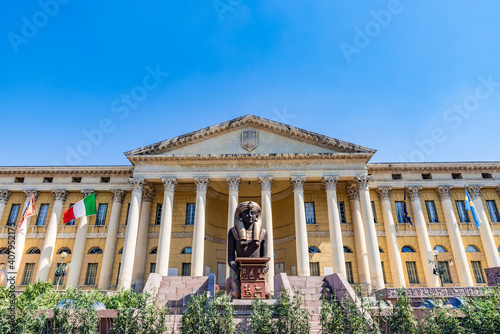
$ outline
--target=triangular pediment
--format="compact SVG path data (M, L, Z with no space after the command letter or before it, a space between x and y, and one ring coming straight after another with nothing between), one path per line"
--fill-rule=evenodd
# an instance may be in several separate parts
M274 121L251 115L248 115L157 143L139 148L125 153L128 158L154 156L158 157L207 156L234 155L311 154L358 154L372 156L375 150L315 133Z

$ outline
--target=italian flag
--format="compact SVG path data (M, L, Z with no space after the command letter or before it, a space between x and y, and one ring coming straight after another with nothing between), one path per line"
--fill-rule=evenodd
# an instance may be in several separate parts
M97 212L96 209L95 193L93 193L82 200L78 202L71 207L63 213L63 223L65 224L70 221L76 218L79 218L91 215L96 215Z

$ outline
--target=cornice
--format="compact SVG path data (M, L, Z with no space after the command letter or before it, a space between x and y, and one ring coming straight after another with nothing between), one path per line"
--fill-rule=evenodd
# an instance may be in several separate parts
M0 175L71 175L119 175L130 176L133 174L134 166L114 166L92 167L85 167L75 166L73 167L0 167Z
M444 171L454 171L458 172L463 171L495 171L500 172L500 162L444 162L440 163L373 163L367 164L367 170L369 174L377 172L419 172Z

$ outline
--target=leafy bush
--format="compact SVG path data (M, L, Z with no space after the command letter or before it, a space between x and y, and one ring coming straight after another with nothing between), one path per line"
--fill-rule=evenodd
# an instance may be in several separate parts
M272 307L258 298L252 301L251 308L251 313L250 317L251 319L252 327L251 334L268 334L272 333L273 319L273 312Z
M398 289L397 294L397 299L396 303L393 308L388 321L388 325L392 333L407 334L414 334L418 333L416 317L413 314L413 310L410 299L408 297L405 289Z
M497 290L484 298L467 298L462 309L465 316L462 320L461 323L467 332L472 333L500 333L500 316L499 307L500 297Z
M275 312L277 316L277 320L274 324L274 333L282 334L289 333L301 334L304 333L309 333L310 328L309 317L309 313L305 309L301 307L303 304L303 296L297 289L292 296L285 289L275 304Z
M344 332L344 324L345 314L343 309L338 300L333 299L329 301L324 298L322 302L320 314L320 322L323 333L335 334Z

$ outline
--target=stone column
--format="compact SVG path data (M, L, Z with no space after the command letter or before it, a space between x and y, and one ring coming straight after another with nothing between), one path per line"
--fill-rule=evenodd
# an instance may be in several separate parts
M480 220L481 222L479 229L480 234L485 254L487 261L489 267L500 267L500 260L495 242L492 233L490 226L490 221L487 216L482 202L481 194L481 190L482 186L478 185L467 186L467 188L470 196L473 202Z
M79 219L78 228L76 235L72 253L72 257L66 285L68 287L77 288L79 284L81 269L83 263L83 259L85 254L86 242L88 230L88 217L83 217ZM93 193L97 192L93 189L83 189L81 191L84 198L88 196Z
M116 253L116 246L118 230L122 205L126 192L125 190L117 189L111 189L113 201L110 220L108 226L105 246L103 255L99 280L98 289L103 290L110 290L112 272Z
M414 220L421 257L422 264L426 281L428 287L439 287L440 285L438 276L433 274L433 268L429 261L430 260L434 260L432 249L430 242L426 223L420 200L420 190L423 188L419 186L410 186L405 189L410 200L414 216Z
M450 240L454 262L456 266L460 284L462 286L474 286L466 255L459 228L450 197L451 195L451 190L452 186L439 186L435 189L440 199L444 214Z
M171 242L173 212L174 192L178 183L177 179L172 177L173 178L161 178L164 186L164 195L162 207L162 216L160 229L157 259L156 273L157 273L163 276L168 276L169 260Z
M195 215L192 252L192 261L191 276L204 276L204 263L205 229L206 203L206 193L209 183L209 179L205 177L195 177L195 183L197 187Z
M263 177L259 177L259 183L261 187L262 218L263 226L267 232L268 236L267 252L266 256L270 258L268 265L268 271L266 274L266 283L272 293L274 290L274 277L275 273L274 262L274 243L273 232L272 211L271 190L273 177L265 176Z
M382 270L376 229L374 223L374 219L368 186L371 177L366 175L355 177L355 179L359 188L359 192L361 208L364 225L364 229L367 245L368 256L371 280L373 289L376 290L384 289L383 271Z
M297 268L298 276L310 276L307 229L306 223L305 206L303 186L307 177L301 176L292 176L290 180L294 189L294 199L295 221L296 247L297 257Z
M151 212L152 201L153 201L155 194L155 190L145 185L143 192L142 209L141 207L139 225L137 239L137 243L134 262L132 278L132 283L133 287L136 292L141 292L143 287L144 280L145 266L147 253L148 243L149 227ZM165 246L170 246L170 239L168 239ZM161 225L160 230L161 232Z
M366 288L367 293L371 293L371 287L370 272L368 262L368 257L361 211L359 200L358 184L354 183L346 187L346 192L349 196L351 209L351 213L353 221L354 239L356 247L354 251L356 255L358 266L360 284Z
M383 214L384 223L386 238L387 248L389 259L389 265L390 265L394 288L406 287L405 286L403 267L397 237L390 199L390 194L392 187L379 187L377 190L381 203Z
M236 208L238 204L239 190L239 186L241 182L241 177L228 177L226 178L228 185L229 193L228 206L228 210L227 235L229 234L229 230L234 226L234 215ZM227 249L227 244L226 246L226 280L230 275L230 268L227 262L228 258Z
M9 190L5 189L0 189L0 221L3 216L6 205L10 197L11 193ZM1 220L0 222L1 224Z
M346 277L345 260L343 249L343 244L340 218L339 214L336 190L338 178L338 176L324 176L322 180L326 190L329 224L329 230L331 246L333 273L342 274Z
M142 195L143 189L146 183L144 178L128 178L133 187L129 214L129 218L125 236L120 273L119 274L118 290L123 289L127 290L131 288L133 267L134 263L137 241L138 229Z
M24 248L31 217L27 217L16 234L15 237L15 248L14 252L15 256L14 268L13 272L19 273L20 266L22 258L24 254ZM21 215L23 214L25 210L32 195L34 196L36 206L36 201L40 192L35 189L25 189L25 200L23 208ZM14 228L17 228L18 221L17 220Z
M63 206L68 194L68 191L64 189L54 189L52 191L54 198L54 204L51 213L49 222L47 226L45 238L40 258L36 277L36 281L46 282L49 274L58 232L58 227L61 217Z

